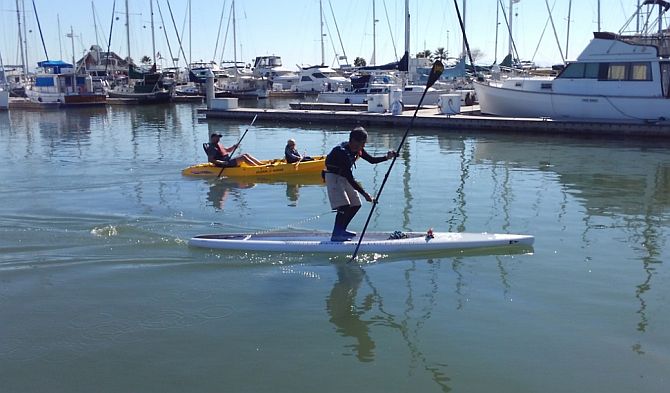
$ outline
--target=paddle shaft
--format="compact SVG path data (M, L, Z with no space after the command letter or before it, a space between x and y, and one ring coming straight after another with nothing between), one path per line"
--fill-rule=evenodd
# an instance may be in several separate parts
M249 127L247 127L245 131L233 149L229 155L230 158L232 159L234 153L246 135L249 129L254 123L257 117L257 115L255 115L250 124ZM223 167L217 176L217 178L221 176L225 168L226 167Z
M420 98L418 105L402 138L390 165L385 175L381 185L372 203L373 203L372 208L371 208L362 231L360 234L357 245L349 262L353 261L356 257L366 231L376 206L393 167L410 131L412 128L417 115L423 101L430 86L432 86L442 72L443 68L442 63L438 60L434 64L427 82L426 87Z

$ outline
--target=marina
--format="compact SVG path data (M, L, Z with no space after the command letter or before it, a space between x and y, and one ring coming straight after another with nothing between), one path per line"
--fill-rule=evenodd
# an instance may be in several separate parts
M193 390L246 390L305 391L323 382L342 390L352 383L366 385L374 377L376 390L394 391L399 385L423 391L478 390L518 391L519 383L528 391L664 391L669 361L666 299L670 281L668 259L670 151L667 141L459 131L414 127L369 227L371 232L447 231L533 234L532 255L527 250L463 251L420 254L363 253L356 265L347 264L347 256L201 249L187 246L190 238L203 233L268 233L306 231L330 232L333 218L321 178L194 178L182 175L182 169L205 158L201 145L215 131L227 146L238 140L250 120L198 120L196 104L164 106L113 106L52 111L12 111L0 113L0 176L5 186L0 192L0 305L3 339L0 343L0 376L7 391L83 391L98 385L110 390L183 390L167 382L175 375ZM259 158L278 157L287 138L295 138L302 153L321 155L346 138L351 126L261 121L261 114L240 147ZM383 152L399 143L399 131L388 127L368 126L370 153ZM378 189L387 165L360 163L354 173L369 191ZM347 383L321 366L332 360L349 376ZM360 232L364 217L356 217L350 229ZM286 353L299 353L299 360L286 363ZM268 370L250 381L258 366ZM282 378L290 370L295 379Z
M502 0L480 3L395 0L296 1L282 4L251 0L212 3L187 0L94 0L89 3L9 0L0 14L0 218L0 393L9 392L405 392L667 392L670 363L670 241L670 2L663 0L626 1L601 9L601 2Z
M476 107L469 108L464 107L460 115L443 115L437 107L419 109L415 122L416 127L436 128L445 132L464 131L481 131L507 133L542 134L589 136L609 136L651 138L670 138L670 123L662 122L657 124L631 123L610 123L575 121L556 121L544 118L510 118L477 114L470 114L478 111ZM407 127L410 123L414 111L405 111L399 115L393 115L389 113L374 113L346 110L296 110L241 108L227 110L199 110L207 119L223 119L246 120L258 114L259 121L277 122L339 124L343 123L382 127Z

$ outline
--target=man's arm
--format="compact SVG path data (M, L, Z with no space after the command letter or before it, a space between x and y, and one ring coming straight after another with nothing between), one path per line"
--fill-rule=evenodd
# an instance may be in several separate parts
M364 150L366 149L362 149L361 154L361 158L372 164L376 164L382 162L383 162L389 159L389 155L380 156L376 157L370 155Z

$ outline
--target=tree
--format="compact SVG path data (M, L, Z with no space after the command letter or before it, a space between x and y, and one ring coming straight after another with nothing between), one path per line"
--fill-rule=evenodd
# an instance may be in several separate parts
M366 60L360 57L356 57L354 60L354 66L357 67L362 67L366 66Z
M141 59L141 63L146 64L147 64L151 63L151 59L150 57L145 55Z
M473 61L475 62L483 56L484 56L484 52L481 50L477 48L475 48L469 52L471 56Z
M433 60L443 60L447 58L447 55L446 51L444 47L438 47L435 52L433 56Z
M428 58L430 59L432 55L432 53L430 50L426 49L426 50L418 52L416 55L417 58Z

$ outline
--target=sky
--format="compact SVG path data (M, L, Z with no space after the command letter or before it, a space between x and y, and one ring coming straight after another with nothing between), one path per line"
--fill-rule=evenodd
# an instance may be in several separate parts
M251 63L255 56L281 55L284 66L295 69L297 65L321 64L319 0L235 0L237 60ZM337 57L346 54L351 64L356 57L363 57L369 65L376 42L376 65L391 62L404 53L404 0L323 0L325 64L338 66ZM597 31L597 0L572 1L569 41L567 41L569 0L520 0L514 6L513 34L520 59L534 61L541 66L562 62L561 51L569 59L575 59ZM189 0L153 0L156 48L163 58L162 66L171 66L168 44L183 67L185 58L193 61L234 60L232 22L226 37L232 1L191 0L191 22L189 28L188 8ZM40 22L49 59L72 61L72 39L66 36L72 27L74 34L74 52L78 60L93 43L107 49L114 0L34 0ZM410 0L410 54L443 47L453 56L461 52L462 38L454 2L446 0ZM468 0L465 6L466 31L471 49L479 49L481 54L475 61L480 64L491 64L507 55L509 34L501 10L498 28L498 45L496 50L496 20L497 0ZM150 0L129 0L131 56L136 61L152 53ZM20 64L16 7L16 0L0 0L0 53L5 64ZM637 0L611 0L602 2L600 30L618 32L637 9ZM46 59L39 32L32 0L18 0L20 7L25 4L29 63L34 67L36 62ZM110 50L127 57L125 0L117 0ZM556 35L549 22L543 36L543 30L549 19L547 3L551 6ZM180 37L185 56L180 53L175 24ZM375 6L376 34L373 34L373 2ZM510 0L502 0L507 14ZM463 0L458 0L459 6L463 14ZM174 17L174 24L168 8L168 1ZM163 13L164 29L158 6Z

